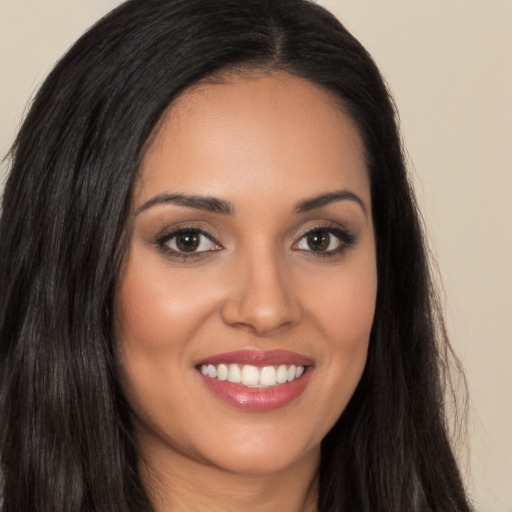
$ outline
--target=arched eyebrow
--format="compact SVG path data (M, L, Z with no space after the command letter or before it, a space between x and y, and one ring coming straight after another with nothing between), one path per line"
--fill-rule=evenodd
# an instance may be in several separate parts
M228 201L214 197L182 194L159 194L146 202L136 210L135 216L148 209L156 205L160 205L168 203L214 213L218 213L228 215L232 215L235 210L234 206ZM359 205L365 214L367 213L366 207L362 200L353 192L346 190L340 190L338 191L322 194L302 201L295 206L293 210L294 214L302 214L338 201L347 200L353 201Z
M227 201L218 198L206 196L201 196L181 194L159 194L146 202L136 210L135 215L137 215L146 210L156 205L160 205L169 203L177 205L215 213L219 213L228 215L232 215L234 211L233 205Z
M367 209L361 198L354 193L348 190L341 190L319 195L301 202L295 206L294 213L298 214L305 213L337 201L348 200L353 201L359 205L365 214L367 214Z

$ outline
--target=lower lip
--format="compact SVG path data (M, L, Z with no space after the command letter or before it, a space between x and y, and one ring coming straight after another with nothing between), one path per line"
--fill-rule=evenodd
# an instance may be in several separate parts
M307 367L303 375L299 378L289 382L275 386L260 388L251 388L227 381L223 381L199 374L202 379L209 390L226 403L240 409L257 411L277 409L286 405L298 397L305 389L309 381L312 371L311 367Z

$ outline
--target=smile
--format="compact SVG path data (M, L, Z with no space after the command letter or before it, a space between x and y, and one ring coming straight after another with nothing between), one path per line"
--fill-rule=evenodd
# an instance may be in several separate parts
M203 375L221 381L226 381L243 385L243 386L260 388L277 386L297 379L303 375L305 367L300 365L288 365L282 364L278 366L269 366L259 367L247 364L242 366L238 364L228 364L222 363L217 365L209 364L201 364L200 370Z
M253 350L241 350L232 352L214 355L197 362L195 366L198 373L206 387L215 396L231 406L245 410L260 411L276 409L285 406L300 396L306 388L313 374L314 364L312 360L300 354L284 350L261 351Z

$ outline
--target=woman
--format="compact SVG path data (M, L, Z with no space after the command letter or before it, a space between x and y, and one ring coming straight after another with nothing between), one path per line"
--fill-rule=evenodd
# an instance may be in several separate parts
M305 0L131 0L119 7L82 37L48 76L23 124L13 150L13 165L5 190L0 231L0 328L2 371L1 440L2 511L152 511L183 510L470 511L446 431L443 404L444 362L448 347L430 278L419 217L405 171L393 106L376 67L362 46L326 11Z

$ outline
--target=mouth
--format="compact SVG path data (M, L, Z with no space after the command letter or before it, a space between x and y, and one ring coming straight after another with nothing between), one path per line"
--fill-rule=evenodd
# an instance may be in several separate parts
M282 407L297 398L305 389L313 372L313 360L296 353L283 350L277 350L265 352L249 350L242 350L213 356L197 362L195 367L207 388L220 399L232 406L248 410L264 410Z
M290 365L282 364L278 366L268 366L260 367L252 365L228 364L222 363L217 365L209 364L202 364L199 369L202 375L221 381L226 381L250 388L261 388L278 386L296 380L302 376L306 367L301 365L297 366L293 364Z

